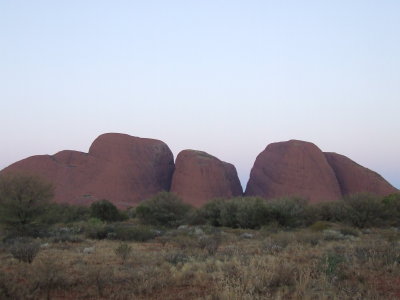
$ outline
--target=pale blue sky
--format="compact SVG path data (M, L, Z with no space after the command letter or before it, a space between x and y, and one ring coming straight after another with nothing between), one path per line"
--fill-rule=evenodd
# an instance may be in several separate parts
M52 154L63 149L87 151L94 138L103 132L121 132L137 136L161 139L167 143L175 154L186 148L203 150L235 165L244 186L257 154L269 143L295 138L314 142L324 151L338 152L380 173L394 185L400 189L400 1L350 1L217 1L100 1L0 0L0 139L0 168L33 154Z

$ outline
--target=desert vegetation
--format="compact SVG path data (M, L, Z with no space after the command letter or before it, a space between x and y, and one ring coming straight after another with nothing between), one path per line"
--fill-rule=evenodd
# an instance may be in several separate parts
M354 195L341 201L309 204L304 199L290 198L268 201L254 197L239 197L232 199L216 199L199 208L190 207L173 194L161 193L131 209L120 211L110 202L102 200L86 208L49 203L51 188L44 183L23 185L27 178L12 177L13 184L1 182L0 201L1 212L0 273L0 299L396 299L400 298L400 195L391 195L383 198L370 195ZM25 210L38 212L22 223L16 216L21 207L9 205L12 199L18 199L18 195L24 195ZM27 192L24 188L37 189L42 193Z

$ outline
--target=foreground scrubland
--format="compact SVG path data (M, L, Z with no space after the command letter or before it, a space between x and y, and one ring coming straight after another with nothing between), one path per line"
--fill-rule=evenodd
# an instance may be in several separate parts
M359 230L341 225L328 223L318 223L310 227L286 231L275 228L265 228L258 230L249 230L200 226L186 226L163 232L157 232L158 236L145 242L120 241L107 238L102 240L87 239L85 235L73 233L77 228L60 227L63 237L34 239L40 248L32 263L19 261L7 250L7 243L3 243L0 255L0 294L2 299L287 299L400 299L400 232L396 228ZM126 227L138 225L126 223Z
M46 198L48 189L38 189L43 184L27 181L0 186L0 299L254 299L400 299L400 195L378 197L370 195L355 195L344 200L311 205L301 199L291 198L268 201L258 198L238 198L227 200L216 200L196 209L185 204L173 194L161 193L133 208L122 212L106 200L93 203L91 208L53 204L39 200L37 190Z

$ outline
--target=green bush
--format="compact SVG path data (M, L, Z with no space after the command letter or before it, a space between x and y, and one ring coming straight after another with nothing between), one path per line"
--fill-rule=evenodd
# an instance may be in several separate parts
M156 237L156 232L152 228L148 226L138 225L134 225L126 226L122 224L121 224L114 227L113 234L110 234L109 237L110 238L118 240L127 241L133 241L144 242L148 240L152 239Z
M171 193L165 192L161 192L156 195L150 199L143 202L138 205L136 209L136 214L139 219L142 223L147 224L159 226L174 227L181 225L184 221L191 209L191 206L182 202L182 200L175 195Z
M8 174L0 176L0 222L13 231L16 231L18 235L28 235L32 230L32 226L39 224L39 219L43 214L47 204L53 196L53 189L52 185L44 181L39 177L23 174Z
M348 196L343 200L321 203L313 205L317 219L322 221L337 222L342 222L360 228L375 226L395 226L400 225L400 194L394 194L381 198L371 194L361 193Z
M257 197L239 197L228 200L219 199L209 202L203 206L200 210L207 223L213 226L222 226L234 228L251 228L249 229L259 228L263 225L268 224L271 220L271 211L265 200Z
M236 199L232 199L228 201L225 201L223 206L221 206L220 217L220 222L222 226L226 227L237 228L241 226L238 223L237 217L237 213L239 209L237 201L234 200Z
M102 240L100 239L105 239L113 232L113 228L104 224L88 224L85 229L85 236L88 238L93 239L97 239Z
M149 226L118 223L111 224L99 223L91 221L93 222L87 224L85 230L85 234L87 238L96 239L108 239L126 241L136 241L143 242L155 238L157 234L155 230Z
M380 198L376 196L368 194L357 194L346 197L344 200L345 204L345 215L344 217L345 221L353 226L361 228L373 226L379 226L383 224L384 212L384 206Z
M308 213L309 213L306 200L299 198L283 198L274 200L269 203L271 210L272 217L280 226L287 227L295 227L307 225L310 222Z
M400 226L400 193L396 193L398 194L392 194L387 196L382 199L382 203L384 212L385 220L387 220L387 225L394 226Z
M207 202L204 206L199 209L200 213L204 218L209 225L214 226L222 226L221 219L221 212L223 207L228 200L220 199L215 199L215 200Z
M271 214L271 210L266 201L260 198L252 197L247 197L243 198L237 198L238 209L236 213L236 218L240 228L248 228L253 229L258 228L271 222L272 221Z
M329 202L325 202L314 204L312 205L314 210L315 215L317 220L325 221L330 222L344 222L346 218L346 211L345 202L342 200L338 200L336 201Z
M50 224L62 223L64 224L88 220L90 216L90 211L88 207L76 205L62 204L55 203L51 203L46 206L43 214L40 218L41 223Z
M90 216L93 218L97 218L103 221L110 222L121 221L125 219L124 215L120 213L120 212L115 205L110 202L110 201L103 199L104 200L97 201L92 203L90 207Z
M183 224L194 225L196 226L201 225L205 225L207 224L207 220L204 215L203 211L200 209L191 209L186 215Z

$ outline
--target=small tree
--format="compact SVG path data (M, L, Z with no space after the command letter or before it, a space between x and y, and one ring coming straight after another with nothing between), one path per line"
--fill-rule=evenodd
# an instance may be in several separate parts
M116 206L109 201L104 199L104 200L97 201L92 203L90 207L90 216L93 218L97 218L103 221L110 222L119 221L123 219L123 218Z
M45 207L53 196L53 189L52 185L35 176L23 174L8 174L0 176L0 222L12 229L16 230L21 234L26 234L32 225L36 223L39 218L45 211Z
M183 221L190 210L191 206L182 202L182 200L175 195L167 192L160 192L152 198L141 203L136 209L136 213L138 218L144 223L154 225L158 225L172 227L180 225Z

